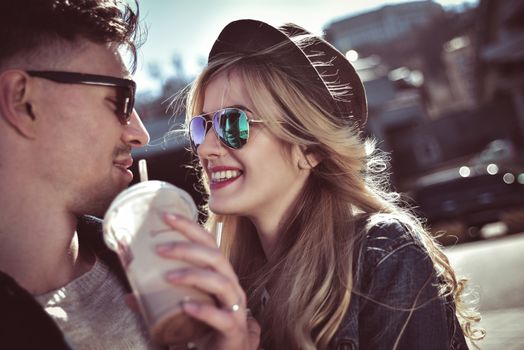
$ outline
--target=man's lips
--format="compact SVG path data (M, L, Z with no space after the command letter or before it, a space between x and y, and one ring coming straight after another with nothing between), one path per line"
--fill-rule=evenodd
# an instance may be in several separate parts
M130 158L126 158L114 161L114 163L115 165L124 169L127 169L133 165L133 159L129 157Z
M130 169L127 169L132 166L133 162L133 160L130 156L125 158L119 159L114 161L114 166L120 170L125 176L127 181L130 182L133 180L133 174Z

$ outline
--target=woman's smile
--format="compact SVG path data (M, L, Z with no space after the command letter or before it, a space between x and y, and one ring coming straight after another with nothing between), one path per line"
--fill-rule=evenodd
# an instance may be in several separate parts
M210 188L214 190L222 188L232 183L241 177L243 173L240 169L228 167L221 166L219 167L213 167L209 169L210 184Z

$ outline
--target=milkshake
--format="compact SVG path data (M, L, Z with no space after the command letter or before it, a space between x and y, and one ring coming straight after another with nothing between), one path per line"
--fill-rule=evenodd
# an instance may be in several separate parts
M132 186L116 197L109 208L104 218L104 239L108 247L117 252L124 267L130 283L139 303L141 311L155 343L165 345L182 344L197 339L206 333L209 329L206 325L186 315L181 308L181 304L188 299L202 303L215 304L213 298L207 294L192 288L172 285L165 280L165 276L168 271L189 265L184 262L163 258L157 255L155 249L158 244L180 241L188 241L185 237L168 226L163 219L163 213L174 213L197 221L198 211L190 195L184 191L168 183L160 181L145 181Z

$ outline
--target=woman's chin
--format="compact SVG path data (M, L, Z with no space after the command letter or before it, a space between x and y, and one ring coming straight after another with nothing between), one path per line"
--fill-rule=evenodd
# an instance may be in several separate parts
M237 215L239 214L238 210L236 210L222 203L217 203L210 200L208 206L209 206L209 210L216 215Z

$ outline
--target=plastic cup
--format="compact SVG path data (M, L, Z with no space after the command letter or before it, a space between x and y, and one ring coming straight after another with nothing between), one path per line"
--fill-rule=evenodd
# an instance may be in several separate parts
M206 333L209 329L206 325L186 315L181 308L182 301L192 300L202 303L214 304L213 298L207 294L193 288L174 286L165 280L165 272L189 265L184 262L159 257L154 248L159 244L178 241L188 241L185 237L168 226L163 219L163 213L170 212L188 217L196 221L198 216L198 211L190 195L181 189L163 181L145 181L132 186L120 193L111 204L104 218L103 228L105 244L117 253L124 268L134 293L138 300L141 312L148 326L152 338L155 343L162 345L182 344L197 339Z

